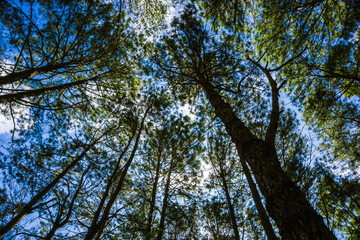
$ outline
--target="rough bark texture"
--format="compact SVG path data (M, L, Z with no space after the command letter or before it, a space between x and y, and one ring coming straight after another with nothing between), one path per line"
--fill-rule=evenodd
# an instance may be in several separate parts
M224 124L228 133L231 137L236 146L239 156L247 161L253 173L261 191L266 201L266 208L269 214L275 221L279 229L282 239L297 240L328 240L337 239L334 235L326 226L322 218L312 207L305 197L304 193L291 180L282 169L278 160L275 146L255 137L233 111L230 105L226 103L210 83L210 82L203 78L199 78L198 83L205 92L209 101L214 108L216 116L220 118Z

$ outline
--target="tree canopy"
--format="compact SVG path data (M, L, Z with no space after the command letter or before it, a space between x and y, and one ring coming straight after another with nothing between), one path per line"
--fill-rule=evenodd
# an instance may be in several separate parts
M129 1L79 0L75 1L0 0L0 102L1 116L12 128L11 132L1 131L0 172L0 239L236 239L293 239L305 240L360 239L360 104L360 50L360 6L358 1L344 0L282 1L264 0Z

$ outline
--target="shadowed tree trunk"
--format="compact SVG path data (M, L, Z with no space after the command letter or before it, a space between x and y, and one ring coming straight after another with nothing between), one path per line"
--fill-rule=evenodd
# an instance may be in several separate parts
M107 74L103 74L101 75L86 79L67 83L55 86L42 88L31 90L23 90L16 93L7 94L3 95L0 95L0 103L12 102L18 100L19 100L30 97L43 95L49 93L58 91L71 88L72 87L81 85L89 82L98 80L105 76Z
M116 180L116 176L121 173L119 172L120 166L121 161L128 150L134 137L136 133L136 131L134 131L134 132L128 141L126 145L120 155L118 159L115 167L112 174L111 175L108 179L108 182L103 193L99 204L98 205L97 209L94 214L92 220L92 222L89 229L93 231L95 231L97 226L95 225L97 224L101 214L102 209L104 208L105 204L110 192L111 188Z
M281 167L279 162L274 144L257 138L250 131L240 119L236 115L230 105L224 101L224 100L205 77L198 73L197 82L203 89L208 99L215 111L216 116L220 118L224 124L227 132L231 137L236 146L239 156L247 161L251 168L262 193L266 201L266 208L270 215L276 223L280 231L280 235L285 239L302 240L326 240L337 239L334 235L326 226L321 216L315 211L307 200L304 194L296 184L294 184Z
M256 185L253 180L250 172L245 161L242 159L240 159L241 164L251 192L252 196L253 199L259 215L261 223L269 240L276 240L278 239L275 233L271 224L268 216L261 201L261 199L257 189Z
M279 118L278 93L284 82L278 87L270 72L283 68L284 64L279 67L272 69L263 68L249 58L246 59L262 70L268 79L271 88L272 98L272 110L270 116L270 122L266 131L265 140L254 135L241 119L237 115L233 108L217 90L228 90L226 81L236 80L238 72L238 68L243 67L243 63L237 62L241 60L233 50L227 50L226 42L218 43L211 38L196 15L197 10L188 5L178 22L173 22L178 28L172 32L169 37L164 38L163 48L159 48L160 56L154 59L161 70L170 75L164 75L173 84L196 84L205 94L208 101L212 106L216 117L220 118L236 147L239 157L248 163L266 203L265 207L270 216L275 222L283 239L300 240L331 240L336 239L335 235L327 228L322 218L314 209L307 200L305 195L283 170L279 162L275 146L275 140ZM287 60L285 65L301 55L301 53ZM239 94L240 90L236 91L229 89L232 94ZM230 40L229 49L233 49ZM241 87L241 79L237 88Z
M22 80L39 75L43 74L66 68L76 67L80 67L92 61L82 60L73 60L68 62L60 63L51 63L41 67L33 68L25 70L18 72L13 72L4 76L0 76L0 86L7 84L13 83L17 81Z
M165 231L165 223L166 213L169 201L169 193L171 180L171 176L173 168L174 161L177 161L175 160L174 159L174 155L171 160L169 170L166 181L165 188L164 196L163 200L163 204L161 213L160 217L159 228L158 226L159 231L156 238L157 240L161 240Z
M151 239L151 228L154 212L155 208L155 204L157 192L157 187L160 174L161 160L161 147L159 147L158 162L157 160L156 172L154 181L152 189L150 204L149 214L148 215L148 219L145 232L145 236L147 240Z
M230 218L232 225L234 233L234 236L235 240L240 240L240 237L237 224L236 219L234 208L230 194L230 192L228 186L228 182L225 175L225 169L224 171L222 162L219 162L219 169L220 169L219 173L221 180L223 189L225 193L226 198L229 211L230 215Z

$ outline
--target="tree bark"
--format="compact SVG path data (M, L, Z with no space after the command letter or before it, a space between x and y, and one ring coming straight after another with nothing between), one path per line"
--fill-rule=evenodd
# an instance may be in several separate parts
M120 163L131 144L132 141L136 133L136 131L134 131L134 132L128 141L126 145L118 158L116 166L111 175L108 179L108 182L103 193L100 201L92 219L92 222L89 229L93 229L91 231L96 230L97 228L97 224L101 214L101 212L104 207L110 191L113 185L117 175L119 174L120 164Z
M235 215L234 207L233 206L232 201L228 187L227 182L225 175L225 173L221 162L219 163L220 173L220 177L222 182L223 190L224 190L230 214L230 218L232 225L234 233L235 240L240 240L240 235L239 233Z
M199 74L197 82L203 89L208 99L215 111L216 116L220 118L224 124L227 132L231 137L236 146L239 156L247 161L253 173L261 191L266 201L266 208L269 214L276 223L283 239L300 240L331 240L336 239L335 235L328 229L324 223L323 218L315 211L307 200L304 194L296 184L294 184L281 167L279 162L274 144L269 143L255 137L242 121L237 117L232 108L219 94L214 88L209 81Z
M91 165L90 164L86 170L85 170L80 179L79 184L76 191L75 191L74 195L71 200L68 207L68 211L66 214L65 219L62 219L62 216L65 211L66 202L66 198L59 208L55 222L54 222L52 227L48 233L43 239L46 240L51 240L54 236L57 230L62 227L67 223L69 222L75 203L76 199L79 194L82 187L83 187L83 183L85 176L90 169L91 169Z
M150 240L151 238L151 227L154 213L155 207L156 198L157 188L160 173L161 161L161 147L159 147L160 154L159 152L158 159L156 169L155 179L153 184L151 196L149 213L148 215L148 219L145 232L145 238L146 240Z
M260 218L261 223L267 236L268 240L278 240L278 239L275 233L271 224L268 216L265 210L261 201L261 199L257 189L256 185L253 180L250 172L245 161L242 159L240 159L241 165L242 165L245 176L248 182L249 187L256 207Z
M168 199L169 195L170 186L172 170L174 161L173 157L170 163L169 172L167 176L164 195L163 202L163 204L160 218L159 227L159 231L156 238L157 240L161 240L163 235L165 231L165 223L166 213L169 201Z

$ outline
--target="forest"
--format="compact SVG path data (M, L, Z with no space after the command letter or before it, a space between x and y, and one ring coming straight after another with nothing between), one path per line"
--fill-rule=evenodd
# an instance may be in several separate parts
M360 239L360 2L354 0L59 0L0 0L0 239L77 239L236 240L311 240Z

